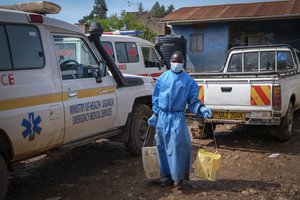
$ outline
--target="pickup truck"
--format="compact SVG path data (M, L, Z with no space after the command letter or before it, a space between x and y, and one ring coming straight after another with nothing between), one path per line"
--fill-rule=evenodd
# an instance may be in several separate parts
M212 109L213 113L213 117L206 121L215 124L233 123L239 124L265 126L279 141L288 141L294 133L294 112L300 107L300 86L299 51L288 45L269 45L241 47L235 47L229 50L227 56L224 66L220 72L200 73L189 74L197 81L199 88L199 97L205 105ZM212 127L208 122L204 128L207 135L212 135Z
M146 145L151 145L154 137L154 130L150 129L147 139L146 134L148 127L147 120L152 115L151 106L151 97L153 90L154 80L150 77L123 75L100 43L100 36L103 32L101 26L95 24L90 27L90 36L86 37L78 27L56 19L52 19L41 14L0 9L0 39L1 43L0 68L0 200L4 199L8 184L8 168L18 161L36 156L57 149L71 149L104 138L108 138L124 142L130 151L135 154L140 154L142 146L145 140ZM58 5L48 2L36 2L34 3L25 3L25 7L29 9L35 7L44 8L47 12ZM23 6L19 3L17 9Z

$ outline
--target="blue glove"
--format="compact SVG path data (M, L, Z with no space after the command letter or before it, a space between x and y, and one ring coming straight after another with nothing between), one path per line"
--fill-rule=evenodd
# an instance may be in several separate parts
M203 118L203 115L201 111L200 110L199 108L196 114L196 117L199 118Z
M148 124L149 126L156 127L157 126L157 122L158 118L157 118L156 114L153 114L148 120Z
M200 109L200 111L202 114L204 118L208 118L212 117L212 111L208 108L207 108L204 106L203 105Z

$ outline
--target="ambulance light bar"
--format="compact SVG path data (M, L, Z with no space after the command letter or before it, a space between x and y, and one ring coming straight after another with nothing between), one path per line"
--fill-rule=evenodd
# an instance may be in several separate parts
M137 36L142 35L142 31L137 30L133 30L123 31L115 30L117 31L109 32L105 32L102 34L111 35L139 35Z

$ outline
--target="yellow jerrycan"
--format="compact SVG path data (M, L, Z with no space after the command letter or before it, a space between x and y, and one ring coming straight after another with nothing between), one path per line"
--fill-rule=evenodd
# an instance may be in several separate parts
M156 146L145 147L145 143L147 139L149 131L150 128L148 126L148 128L145 139L142 149L142 157L144 172L147 179L156 179L160 178L160 166L158 156L158 151Z

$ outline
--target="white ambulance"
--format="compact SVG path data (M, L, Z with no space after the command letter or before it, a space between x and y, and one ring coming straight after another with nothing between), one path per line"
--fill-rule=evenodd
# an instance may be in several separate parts
M107 52L112 58L122 73L133 74L137 75L157 77L167 70L166 69L164 62L159 53L154 47L152 43L146 40L136 37L125 35L121 35L123 31L119 31L117 32L111 32L113 33L105 32L101 37L101 42ZM129 31L124 31L126 34L130 34Z
M147 145L151 145L154 135L154 130L150 129L150 134L146 137L148 127L147 120L152 115L151 106L151 96L153 91L154 81L152 77L134 76L126 76L122 74L100 43L99 37L103 32L101 27L94 24L90 29L91 35L87 38L78 27L56 19L52 19L40 14L0 9L0 141L0 200L4 199L8 183L8 167L18 161L32 157L54 149L68 149L89 143L102 138L111 138L125 143L129 150L135 154L140 154L144 139ZM47 13L58 5L47 2L24 3L25 10L37 7L39 12L45 7ZM9 9L18 9L23 8L21 4Z

